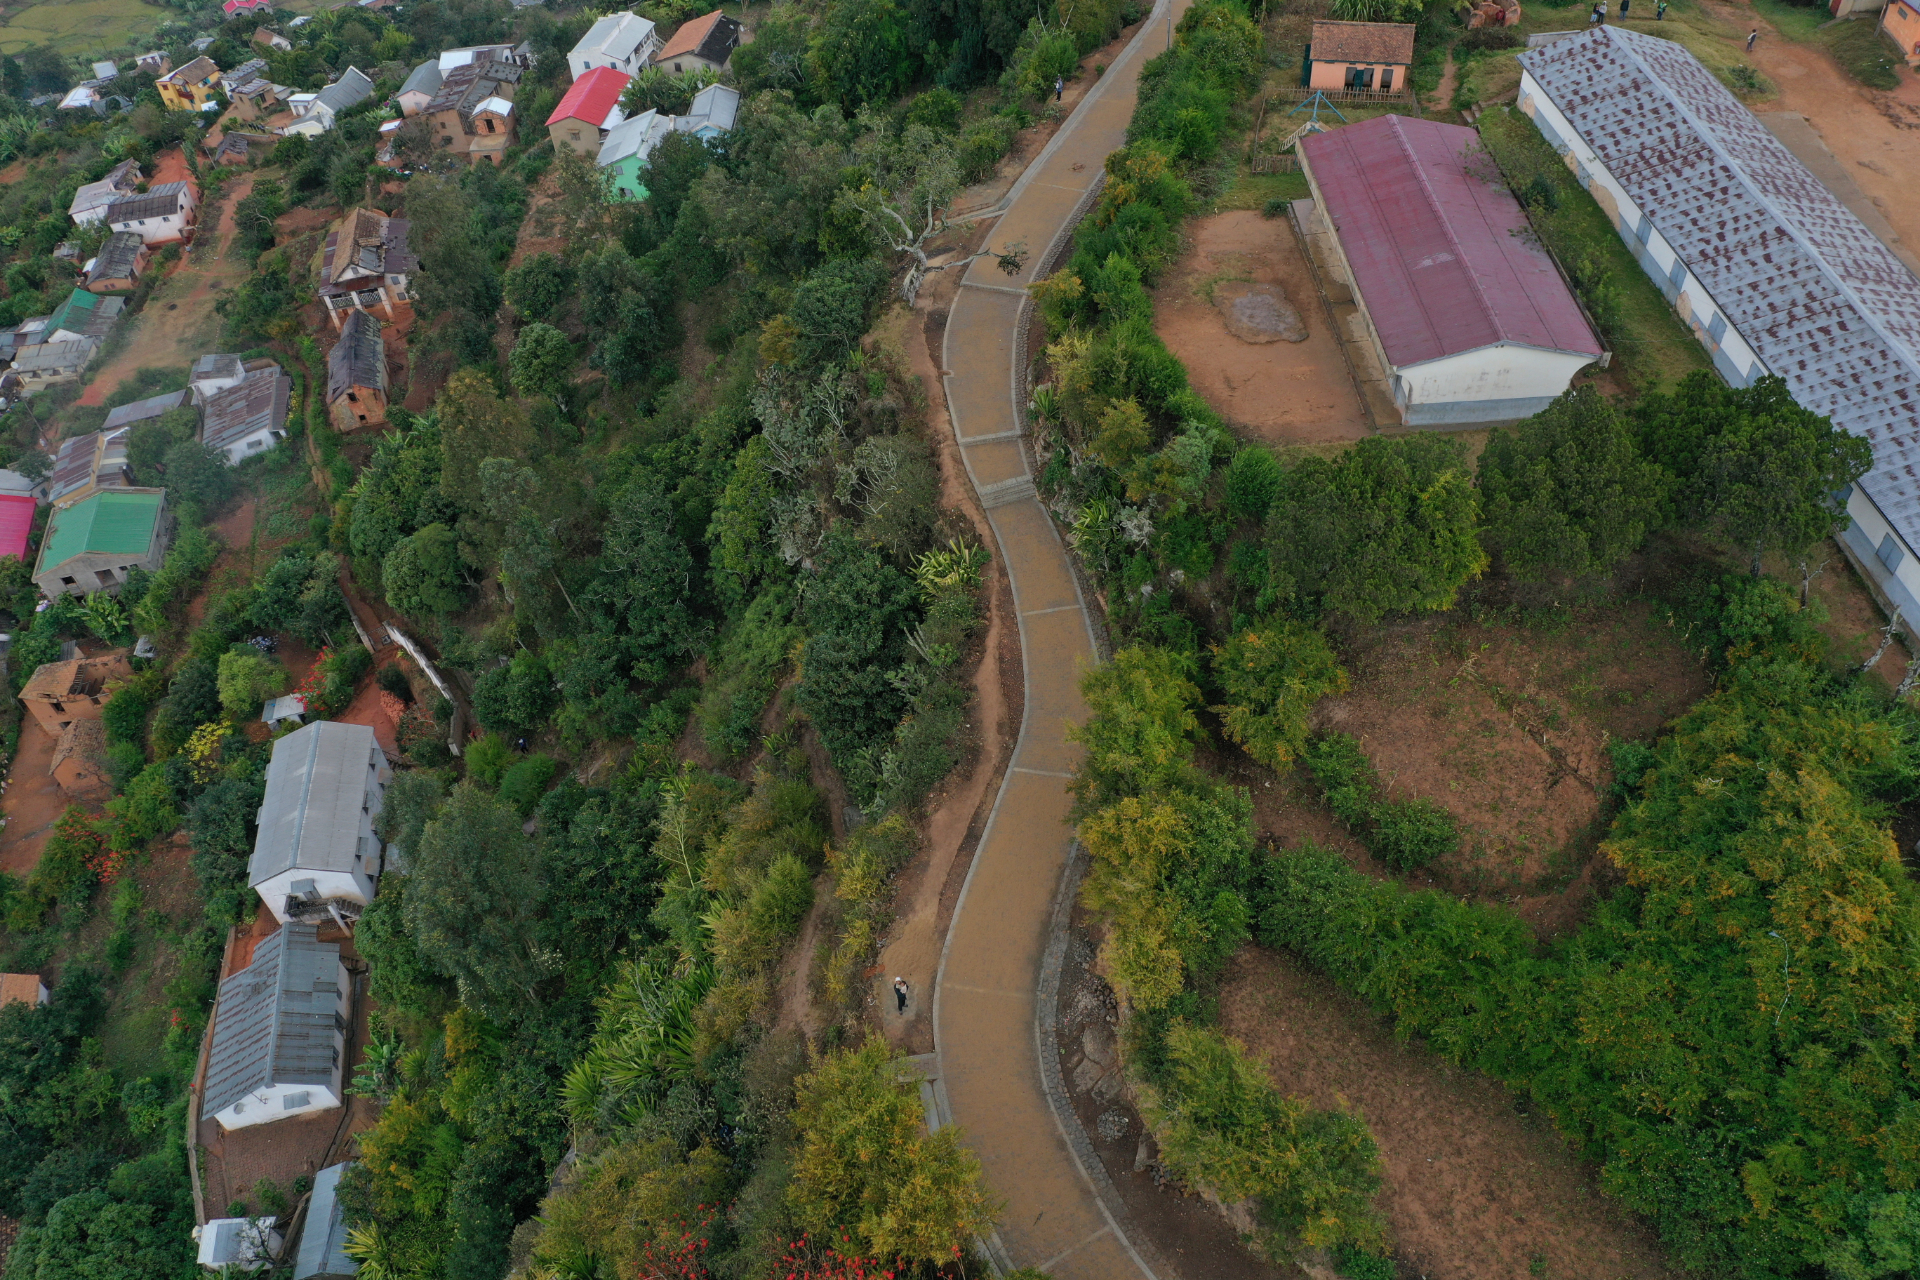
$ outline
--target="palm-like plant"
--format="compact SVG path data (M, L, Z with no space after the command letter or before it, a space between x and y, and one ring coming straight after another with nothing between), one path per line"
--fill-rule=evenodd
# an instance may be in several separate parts
M84 608L88 629L99 639L112 643L123 637L128 629L128 621L126 611L115 598L102 592L97 592L87 597Z
M343 1246L344 1252L358 1264L357 1276L362 1280L400 1280L401 1273L391 1247L381 1234L377 1224L369 1223L363 1226L350 1228Z
M673 1080L694 1063L694 1011L714 984L715 973L710 963L679 976L652 962L629 960L621 964L619 977L600 1001L600 1023L590 1048L567 1075L562 1094L576 1124L606 1128L630 1125L645 1117Z
M978 585L983 567L992 559L984 547L953 539L943 548L937 548L920 556L914 565L914 576L922 591L930 598L947 591L972 588Z

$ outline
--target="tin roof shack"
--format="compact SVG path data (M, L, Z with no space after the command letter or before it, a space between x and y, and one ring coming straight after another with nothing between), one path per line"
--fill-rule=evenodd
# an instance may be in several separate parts
M102 491L74 505L56 510L51 518L33 579L49 598L64 593L83 597L96 591L116 592L134 567L153 573L159 569L169 540L163 489L125 489Z
M438 92L444 78L437 60L430 60L415 67L403 84L395 99L404 117L419 115Z
M261 1218L216 1218L193 1228L192 1237L197 1245L196 1262L204 1269L225 1276L234 1272L249 1273L266 1269L282 1246L282 1236L276 1229L277 1218L270 1216Z
M1389 115L1302 138L1297 146L1302 168L1350 280L1375 353L1388 373L1403 424L1422 427L1462 427L1522 419L1550 405L1584 366L1605 360L1605 350L1551 259L1529 232L1525 213L1494 171L1473 166L1478 136L1469 128Z
M1920 284L1911 271L1689 52L1672 42L1609 26L1524 53L1519 104L1607 213L1632 252L1710 352L1720 374L1737 387L1777 373L1797 402L1872 444L1874 465L1844 496L1852 524L1839 538L1849 557L1889 604L1912 616L1920 607Z
M92 658L78 658L45 664L36 669L20 693L20 699L48 735L57 739L68 726L78 720L99 720L105 702L112 691L132 678L132 671L123 651Z
M126 160L118 164L101 179L78 188L70 204L69 213L76 225L84 227L102 222L107 209L114 201L136 193L138 186L144 177L137 161Z
M741 24L719 9L684 23L653 58L655 63L676 74L689 70L706 69L717 75L725 70L733 52L740 42Z
M112 329L127 304L124 298L104 295L77 288L55 310L49 318L46 330L46 341L58 343L89 338L104 339Z
M207 403L202 430L202 443L225 454L229 465L237 465L249 455L267 450L284 439L292 386L292 379L277 367L252 372L238 385L216 393Z
M49 1001L49 992L43 980L36 974L0 973L0 1007L16 1001L33 1005L46 1005Z
M69 341L36 343L21 346L17 349L10 372L18 379L24 394L31 394L52 385L77 380L102 345L99 338L83 338Z
M411 221L356 207L346 214L337 230L329 233L324 249L318 292L337 330L350 312L377 309L389 322L411 314L410 275L419 262L408 245Z
M1308 88L1327 91L1356 90L1383 92L1405 91L1409 87L1408 72L1414 53L1416 25L1316 20L1312 24L1306 84Z
M103 801L114 793L107 763L107 744L104 726L99 719L86 718L73 720L62 730L56 743L49 772L64 793L75 799Z
M337 944L319 942L314 924L290 923L257 943L252 963L221 982L214 1013L212 1041L203 1085L201 1119L216 1119L223 1129L233 1130L341 1107L347 1032L351 1010L351 981Z
M101 429L103 433L112 433L120 429L159 417L175 409L185 407L189 404L189 393L185 390L164 393L116 407L110 411Z
M343 1162L325 1168L315 1175L305 1221L295 1258L292 1280L352 1280L359 1266L345 1251L348 1230L338 1192L339 1182L350 1164Z
M129 293L134 289L149 265L151 255L140 235L128 232L115 232L107 238L87 268L85 289L97 294Z
M385 424L387 414L387 385L384 341L381 337L379 321L365 311L350 311L342 327L339 340L329 354L327 395L330 413L339 429L346 431Z
M382 846L373 831L392 770L370 727L318 720L275 741L267 773L254 850L249 865L249 884L281 922L353 919L373 898L382 864Z
M103 489L132 487L132 477L127 465L128 432L125 428L103 429L63 441L55 457L49 483L49 498L56 507L70 506Z

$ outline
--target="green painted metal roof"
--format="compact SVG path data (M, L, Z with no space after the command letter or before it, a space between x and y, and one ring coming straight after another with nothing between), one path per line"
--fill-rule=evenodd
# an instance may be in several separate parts
M64 328L78 332L84 326L86 317L90 315L98 301L98 296L83 289L76 289L51 315L43 332L50 334Z
M57 565L74 556L86 554L144 555L151 545L163 498L160 492L123 492L105 491L53 514L40 558L41 569Z

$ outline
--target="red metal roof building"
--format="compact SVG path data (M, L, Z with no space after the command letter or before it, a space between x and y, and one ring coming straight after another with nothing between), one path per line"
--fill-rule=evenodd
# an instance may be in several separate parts
M0 494L0 557L12 556L29 562L29 539L37 503L31 496Z
M590 159L596 157L607 130L625 118L619 107L621 96L632 77L611 67L594 67L576 79L546 122L555 148L566 147Z
M1557 268L1531 231L1524 212L1469 128L1390 115L1305 137L1297 144L1303 169L1392 387L1404 423L1417 426L1467 426L1529 417L1563 393L1578 370L1605 357L1604 348Z

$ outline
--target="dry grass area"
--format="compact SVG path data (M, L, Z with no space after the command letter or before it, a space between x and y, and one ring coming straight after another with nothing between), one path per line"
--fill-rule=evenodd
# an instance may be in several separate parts
M17 54L35 45L50 44L61 53L71 55L102 53L147 39L167 17L166 7L138 0L45 0L16 8L10 5L0 10L0 53Z

